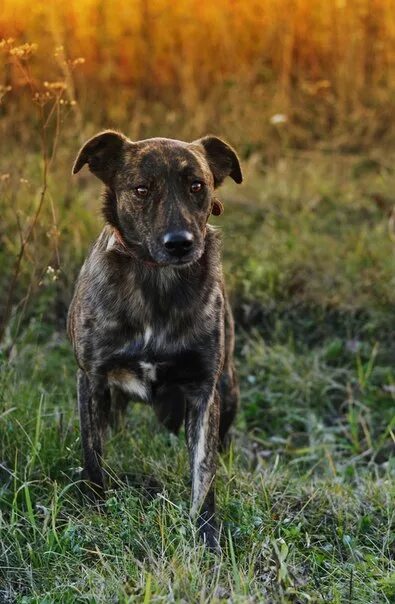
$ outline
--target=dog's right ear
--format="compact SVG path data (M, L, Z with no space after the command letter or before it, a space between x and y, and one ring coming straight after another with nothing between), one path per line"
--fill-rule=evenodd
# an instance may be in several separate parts
M90 171L103 181L106 185L110 185L119 166L123 150L128 140L123 134L111 130L107 130L96 135L87 141L80 150L78 154L72 169L72 174L78 173L87 162Z
M203 146L205 155L214 178L214 187L216 188L221 185L226 176L230 176L236 183L240 184L243 180L239 159L236 153L232 147L219 138L215 136L208 135L193 142Z

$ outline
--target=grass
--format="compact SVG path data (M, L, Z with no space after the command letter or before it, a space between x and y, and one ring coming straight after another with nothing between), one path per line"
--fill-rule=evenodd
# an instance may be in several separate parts
M54 221L50 205L45 207L19 276L12 316L8 324L0 359L0 602L36 603L113 602L395 602L394 463L395 422L394 321L394 271L392 217L394 177L390 155L374 151L369 157L287 153L277 162L265 166L254 156L246 164L246 185L238 191L233 184L224 188L225 214L215 222L223 229L225 267L237 320L237 361L241 385L242 404L230 452L220 458L217 486L219 515L222 521L223 556L218 560L201 546L188 517L188 466L183 435L176 439L158 427L149 409L132 405L124 428L109 439L105 460L111 490L101 512L82 505L79 493L80 444L75 399L75 362L65 337L64 316L78 265L98 228L97 184L86 175L71 188L64 175L73 151L68 146L59 158L49 181L50 199L56 199L58 266L50 228ZM28 217L40 186L37 156L31 153L20 159L6 158L4 219L9 228L2 238L3 284L9 283L17 229L12 220L15 208ZM26 190L17 183L20 173L27 177Z

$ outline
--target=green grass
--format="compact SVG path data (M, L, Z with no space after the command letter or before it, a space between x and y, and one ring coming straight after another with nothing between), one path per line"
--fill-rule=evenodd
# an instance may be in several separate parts
M148 408L131 406L124 429L109 438L105 461L111 490L101 512L83 505L79 491L80 446L75 397L75 363L64 333L64 316L78 265L99 226L95 182L84 176L71 193L65 177L66 152L51 179L50 195L57 199L60 263L56 281L46 265L55 266L52 247L46 238L51 213L46 207L28 258L23 263L12 315L0 357L0 602L36 603L109 602L395 602L395 474L394 263L391 215L395 177L388 157L378 153L369 158L318 154L288 157L271 166L261 166L256 158L249 159L245 188L228 185L223 192L227 212L215 223L223 229L225 266L237 320L237 361L243 399L230 452L220 458L217 484L219 517L222 521L222 557L218 560L201 546L188 515L189 493L188 462L182 433L178 439L161 430ZM4 213L7 229L0 260L4 259L3 284L9 280L12 253L17 248L12 203L27 216L39 184L36 156L24 157L33 198L14 182L7 185ZM28 301L19 305L30 285L39 275L41 285L33 288Z

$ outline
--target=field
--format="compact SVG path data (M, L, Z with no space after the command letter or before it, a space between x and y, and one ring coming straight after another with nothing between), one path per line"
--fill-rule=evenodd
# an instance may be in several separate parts
M307 1L294 2L294 16L282 22L283 2L241 3L222 0L215 5L177 2L168 14L162 2L142 2L101 21L110 4L94 2L59 4L57 11L40 3L26 12L26 2L4 2L0 25L5 73L1 89L0 260L0 603L257 602L395 603L395 327L395 153L391 109L395 84L395 16L391 2L375 0L375 14L369 13L369 2L325 4L317 1L309 14ZM175 438L158 426L150 408L131 404L124 427L110 436L105 456L110 491L100 513L81 501L79 474L81 459L75 387L75 361L65 333L65 319L75 277L91 242L101 229L100 184L87 171L74 178L70 173L75 154L84 138L107 126L118 127L135 138L156 134L189 139L211 131L229 140L239 150L246 180L241 188L229 181L221 190L225 214L211 221L222 231L225 274L236 318L236 356L242 400L230 451L220 457L217 482L218 512L222 522L222 555L218 558L204 550L189 519L188 463L183 434ZM349 28L352 51L340 35L335 62L330 41ZM129 55L121 42L130 32L138 32ZM177 50L169 38L183 47L184 67L177 73ZM211 26L202 58L199 54L205 23ZM283 27L288 33L277 52L275 42ZM183 29L192 4L196 19ZM237 61L237 68L226 67L226 59Z

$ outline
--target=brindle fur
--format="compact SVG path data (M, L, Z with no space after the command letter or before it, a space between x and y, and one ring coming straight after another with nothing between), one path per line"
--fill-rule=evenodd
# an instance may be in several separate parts
M87 162L90 170L106 184L103 211L107 224L93 246L81 270L69 311L68 329L78 364L78 397L84 465L83 476L100 497L104 492L104 480L101 463L104 436L111 418L116 419L125 408L129 398L151 403L160 421L176 433L184 420L192 477L192 514L196 516L201 534L210 548L218 548L218 534L215 519L214 481L218 445L224 444L238 405L238 390L233 363L233 319L225 294L220 257L220 241L217 233L207 222L210 212L217 213L220 207L214 196L214 189L229 175L238 183L242 178L239 162L233 149L216 137L206 137L192 143L163 139L151 139L134 143L118 132L106 131L87 142L80 151L73 169L76 174ZM167 257L161 241L166 231L186 229L193 234L194 244L184 263ZM150 193L143 200L137 196L136 187L146 185ZM197 180L203 183L202 191L192 194L190 184Z

